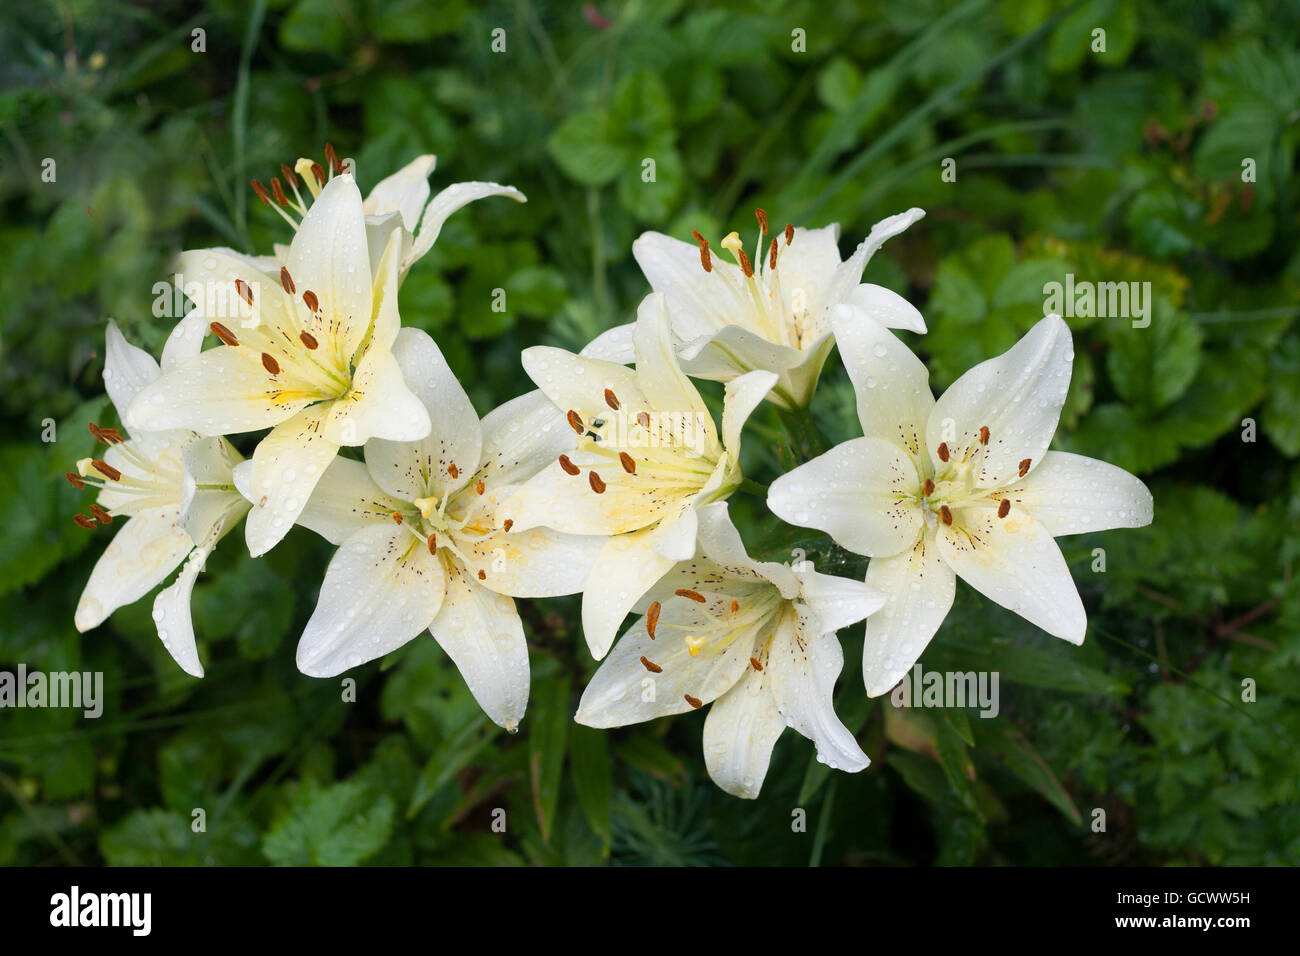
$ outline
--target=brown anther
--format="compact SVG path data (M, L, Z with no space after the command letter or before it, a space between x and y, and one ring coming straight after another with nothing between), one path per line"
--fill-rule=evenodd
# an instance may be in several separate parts
M292 187L296 187L298 182L297 176L292 169L287 164L281 163L280 168L286 182Z
M84 489L86 485L83 479L74 473L70 472L66 472L65 475L66 480L77 489Z
M311 166L311 171L319 185L325 185L327 181L327 177L325 171L322 166L318 163L313 162Z
M92 503L89 508L94 518L104 525L108 525L112 523L112 517L107 511L97 504Z
M630 454L624 451L619 453L620 462L624 470L629 474L636 474L636 466L635 461Z
M785 228L784 233L787 246L792 244L794 232L794 228L792 223L788 223Z
M455 462L453 461L448 464L447 471L452 479L457 479L459 474L459 470Z
M941 505L940 510L940 515L941 519L945 525L950 526L952 523L952 514L950 508L946 505Z
M1018 475L1023 478L1027 473L1031 464L1031 459L1027 458L1020 461L1018 468Z
M647 670L653 673L661 673L664 669L650 660L644 655L640 657L640 661Z
M81 514L77 514L73 516L74 522L80 527L88 529L93 529L96 527L96 523L93 519Z
M403 518L400 512L395 511L391 513L394 520L397 525L401 525L403 522Z
M948 447L946 442L939 445L937 451L937 455L942 462L948 462L950 457Z
M596 471L593 470L589 472L589 484L593 491L598 494L602 494L606 489L606 483L600 477Z
M107 442L111 444L124 443L124 439L120 432L112 428L101 428L100 430Z
M265 369L272 375L277 375L281 371L277 361L268 353L263 352L261 355L261 361Z
M271 206L271 198L264 185L259 182L256 178L251 181L253 190L260 200L267 206Z
M302 296L303 301L314 315L319 310L319 302L318 298L314 292L310 290L305 290Z
M731 611L733 614L738 612L740 606L738 600L732 599L730 607Z
M508 533L511 529L514 523L512 519L506 519L503 524L503 530Z
M426 541L427 547L430 554L436 554L437 550L437 538L436 533L430 533Z
M277 203L282 207L290 205L284 192L282 184L278 177L271 179L271 187L272 193Z
M567 420L570 426L577 434L581 435L586 431L581 417L576 411L571 409L567 413Z
M644 429L649 430L651 425L651 419L648 412L643 411L638 413L637 417L637 421Z
M285 292L291 295L296 292L296 287L287 268L282 266L280 273L280 278L281 284Z
M926 477L923 488L923 494L926 498L932 495L935 489L935 485L932 479Z
M737 248L737 253L743 273L748 279L754 275L753 267L748 257L743 248Z
M103 460L95 459L91 463L98 472L110 480L117 481L121 479L121 472Z
M750 657L750 663L753 669L757 671L762 671L763 667L762 663L755 657Z
M1009 499L1002 499L997 512L999 518L1005 518L1009 513L1011 509L1011 503Z
M755 214L762 233L766 234L768 230L768 219L766 211L760 207L755 209Z
M253 305L253 294L251 286L242 279L235 279L235 286L237 294L249 305Z
M684 588L675 590L675 595L684 597L697 603L705 603L706 599L703 595L696 591Z
M237 347L239 344L237 337L229 329L219 322L211 322L210 329L216 337L228 346Z
M572 476L576 476L580 473L581 469L573 463L567 455L561 455L558 460L561 467L566 473Z
M774 270L776 266L778 253L778 243L776 238L772 238L769 251L769 262L768 266L769 270Z
M110 444L102 429L95 422L90 422L88 425L88 429L91 435L99 442L103 444Z
M333 146L328 141L325 145L324 153L327 165L333 170L339 171L339 162Z
M316 350L319 345L318 340L309 332L302 330L299 336L301 343L309 350Z
M688 694L683 694L684 698L689 705L693 708L698 709L703 706L703 702L699 699Z
M711 272L712 268L709 244L707 240L696 230L692 230L692 236L700 246L700 259L703 270L707 273Z
M477 573L479 580L486 580L486 571L483 569L479 569Z
M649 606L646 616L645 622L647 633L651 640L655 639L655 634L662 607L660 602L656 601Z
M484 494L485 490L485 482L482 480L480 480L476 483L475 488L476 494L480 495Z
M617 410L620 408L621 404L612 389L606 388L604 392L604 399L607 405L613 410Z
M982 445L986 445L989 443L990 433L988 426L981 426L979 430L979 440Z

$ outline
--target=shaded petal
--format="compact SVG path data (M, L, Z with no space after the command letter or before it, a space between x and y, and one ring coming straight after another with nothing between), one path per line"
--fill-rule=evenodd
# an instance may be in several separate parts
M573 448L575 437L564 416L543 392L535 390L503 404L484 417L481 423L482 439L481 461L477 475L485 480L489 489L514 486L526 481L557 460L559 455Z
M840 354L855 389L858 416L865 436L890 441L905 449L922 463L928 463L929 457L921 455L925 430L935 403L928 382L928 371L918 357L893 334L873 319L853 307L840 307L835 309L831 320Z
M1021 505L1055 537L1122 527L1140 527L1150 524L1153 519L1153 498L1145 484L1128 472L1106 462L1071 453L1047 451L1038 467L1033 468L1022 482L998 494L1013 501L1013 513L1019 512Z
M446 561L447 596L431 627L433 636L454 662L474 697L489 718L507 730L514 731L523 717L528 700L530 680L528 652L521 621L512 600L478 585L458 562L453 559Z
M913 208L905 212L888 217L873 226L868 236L857 248L854 253L837 268L833 278L827 287L826 302L831 305L846 301L851 295L853 289L861 283L861 276L872 255L889 239L903 232L913 223L924 217L924 210Z
M381 215L393 212L400 213L402 225L408 232L415 233L420 215L431 193L428 179L435 166L436 157L430 153L418 157L396 172L379 181L369 193L362 204L363 212L367 215Z
M395 524L392 513L407 510L409 504L386 493L373 479L364 463L336 456L325 470L298 518L297 523L317 533L335 545L339 545L358 529L378 523Z
M920 509L911 496L917 495L919 482L913 462L897 445L877 438L860 438L845 442L773 481L769 487L768 506L773 513L789 523L826 532L841 545L857 553L870 556L898 554L914 540L923 522Z
M635 373L623 365L579 356L561 349L544 346L535 346L523 350L521 360L526 373L562 414L575 409L587 425L597 418L613 414L603 395L607 389L618 398L625 413L629 412L634 420L637 410L651 410L638 385Z
M769 765L772 749L787 725L777 708L770 685L771 673L766 669L761 672L747 666L735 687L713 704L706 719L703 735L703 748L708 774L720 788L734 796L751 799L758 796Z
M109 320L106 333L106 346L103 377L106 390L120 418L125 423L127 409L135 395L158 378L160 374L159 365L147 352L127 342L115 323Z
M243 509L232 508L212 525L190 554L176 580L158 594L154 601L152 614L160 641L185 673L201 678L205 675L198 654L191 613L191 600L194 584L212 550L243 514Z
M348 536L329 563L314 611L298 644L296 658L299 671L313 677L331 677L384 655L406 644L429 626L439 612L446 587L446 575L440 562L407 529L391 525L365 527Z
M756 370L745 374L727 383L725 387L722 420L723 444L733 461L739 461L741 439L743 428L749 417L777 381L777 375L769 371Z
M366 351L354 374L351 389L343 397L327 404L328 414L323 423L323 429L327 437L337 445L361 445L374 438L408 442L414 442L428 435L431 427L430 413L406 384L397 361L392 352L378 347Z
M835 302L826 295L831 291L834 278L841 263L839 245L840 227L837 222L821 228L795 228L792 242L786 245L783 235L778 235L777 271L783 296L788 304L801 297L812 320L811 327L816 328L818 318L826 306Z
M952 527L941 527L937 543L944 560L960 577L985 596L1053 635L1077 645L1083 642L1087 626L1086 613L1062 553L1047 528L1028 514L1012 514L1000 520L995 507L977 506L957 510Z
M871 559L864 582L889 596L882 608L867 618L863 655L864 682L869 696L874 697L888 692L915 664L950 610L955 596L955 575L942 558L932 536L922 533L911 549L892 557Z
M303 410L299 415L275 428L259 442L247 470L248 496L254 504L246 523L246 542L253 557L260 556L280 541L297 520L324 471L337 455L338 446L323 437L321 425L324 405Z
M99 625L115 610L138 600L163 581L181 562L194 546L194 542L178 524L179 506L169 505L144 510L131 517L112 538L94 567L76 608L75 623L78 630L84 632Z
M973 449L979 443L979 428L988 426L991 438L984 450L982 469L976 479L981 487L992 487L1016 478L1020 460L1029 459L1034 466L1040 462L1056 429L1071 377L1073 350L1069 326L1058 316L1052 315L1040 320L1019 342L1002 355L979 364L962 375L936 402L926 428L927 447L932 457L940 443L947 442L950 453L961 459L964 449Z
M445 222L450 216L468 203L491 196L507 196L521 203L527 201L525 196L513 187L487 182L464 182L448 186L435 195L426 208L411 250L402 265L402 273L406 272L413 263L423 257L434 244Z
M413 501L435 494L441 498L465 486L477 468L482 450L482 434L478 417L469 399L433 339L425 331L405 327L398 335L392 352L407 387L425 409L433 427L427 436L417 441L394 442L383 439L373 439L366 444L366 463L375 481L389 493L405 501ZM454 463L458 477L452 478L450 468Z
M810 569L798 573L800 598L803 604L819 623L823 631L834 632L865 619L883 607L889 596L863 581L838 576L823 574Z
M565 534L546 528L537 528L521 532L496 532L471 541L458 540L457 545L470 560L468 567L477 574L480 569L486 575L477 583L500 594L516 597L552 597L576 593L581 591L606 540L598 536Z
M662 419L681 419L688 424L701 448L716 448L717 438L712 418L700 394L681 367L677 358L664 297L653 292L642 301L633 335L636 366L636 383L647 404Z
M747 281L738 266L712 255L712 273L703 270L698 246L655 232L646 232L636 239L632 246L633 255L654 291L667 296L674 334L684 342L713 334L723 327L737 322L752 310L752 302L738 292Z
M734 573L738 569L752 571L776 586L783 596L788 599L796 596L799 590L799 581L788 566L774 562L758 562L750 558L740 535L730 517L728 501L717 501L698 507L699 525L698 538L700 550L708 559Z
M847 302L881 325L893 329L902 329L921 334L926 333L927 327L919 310L899 294L887 288L873 284L863 283L853 288L847 298Z
M636 323L627 323L607 330L599 335L584 347L579 354L586 357L623 364L631 364L635 359L633 341L633 333Z
M608 651L624 619L638 601L674 564L674 560L663 556L654 548L656 527L610 537L599 552L583 589L582 616L583 629L590 652L598 661Z

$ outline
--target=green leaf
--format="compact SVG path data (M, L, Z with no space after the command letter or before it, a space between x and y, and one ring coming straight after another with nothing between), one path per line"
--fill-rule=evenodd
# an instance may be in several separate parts
M612 764L609 752L607 732L575 724L570 730L571 737L570 754L572 778L579 803L585 817L592 829L608 847L612 834L611 812L613 795Z
M1194 378L1200 363L1201 332L1183 312L1177 311L1162 297L1151 304L1150 326L1138 329L1128 324L1110 333L1111 347L1107 355L1107 370L1119 394L1129 402L1152 410L1162 408L1184 393Z
M1265 434L1282 452L1290 457L1300 456L1300 334L1293 332L1269 355L1270 388L1260 415L1260 425Z
M1001 757L1010 771L1041 794L1069 820L1077 826L1082 824L1082 817L1074 802L1050 767L1024 735L1013 726L1003 722L989 721L980 723L979 747L989 747Z
M395 810L392 799L386 795L376 796L366 784L356 781L345 781L320 788L308 783L291 788L292 797L289 807L276 818L262 842L263 853L275 864L290 866L316 865L333 866L356 866L378 852L387 841L394 822Z
M610 142L606 137L607 119L603 112L592 109L573 114L554 131L547 141L547 151L569 178L582 185L598 186L608 184L632 164L632 156L626 146Z
M529 769L534 807L544 842L549 843L558 802L565 751L566 735L570 722L570 678L566 675L557 675L534 684L528 743Z

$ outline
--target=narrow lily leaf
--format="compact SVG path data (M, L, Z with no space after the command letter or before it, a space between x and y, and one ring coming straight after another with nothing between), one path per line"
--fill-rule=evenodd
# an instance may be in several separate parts
M1051 768L1025 736L1013 727L997 724L982 732L980 742L994 751L1001 757L1010 771L1038 792L1076 826L1082 825L1082 817L1074 801Z
M534 806L543 840L549 844L557 807L566 741L566 735L570 722L570 679L564 674L537 683L533 691L534 702L529 721L530 728L528 744L529 768Z
M575 724L571 729L570 757L572 777L580 806L589 825L601 839L607 853L612 834L612 763L609 752L606 732Z
M484 716L476 713L462 728L438 747L426 764L416 784L406 815L408 819L415 817L433 795L447 783L476 756L495 735L496 727L485 733L490 725Z

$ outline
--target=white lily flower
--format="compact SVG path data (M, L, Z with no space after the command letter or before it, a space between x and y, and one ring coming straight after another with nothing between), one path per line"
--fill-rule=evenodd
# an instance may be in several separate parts
M531 392L493 411L481 421L432 339L425 332L407 327L399 333L393 349L401 370L436 424L428 437L411 443L372 439L365 445L365 463L339 458L330 465L298 521L339 546L327 570L318 601L297 648L297 667L309 676L328 677L391 652L428 629L458 667L476 700L493 721L513 732L524 713L529 693L529 662L523 627L511 597L547 597L573 593L580 588L602 542L545 529L513 529L500 504L571 442L563 419L541 393Z
M595 728L616 727L697 709L712 702L702 735L706 765L712 779L729 794L750 799L758 796L776 739L788 725L815 742L819 760L836 769L857 772L870 763L852 735L834 713L832 695L844 658L835 632L869 616L884 604L886 596L862 582L818 573L805 561L791 565L751 560L723 501L699 508L699 556L672 569L642 601L644 615L624 633L583 694L575 720Z
M223 345L191 355L138 393L127 412L127 424L134 429L188 428L208 437L271 428L246 465L255 503L247 521L246 538L252 556L266 552L287 533L340 446L363 444L372 437L411 442L428 434L431 422L425 407L404 382L391 349L400 324L397 297L401 236L393 232L377 267L372 273L360 194L349 173L331 178L306 214L277 275L264 271L259 261L230 250L208 249L182 253L179 267L188 282L210 290L177 331L192 338L205 322Z
M788 522L825 531L844 547L871 558L865 581L891 596L885 607L867 623L863 668L869 695L885 694L915 663L951 608L957 575L984 595L1055 636L1080 645L1086 632L1086 612L1054 536L1150 524L1153 500L1144 484L1126 471L1102 461L1048 449L1069 385L1073 355L1070 329L1058 315L1043 318L1010 350L967 371L935 402L924 365L897 338L873 320L845 310L833 318L839 349L854 385L864 437L842 444L771 483L768 502L772 511Z
M401 229L399 283L410 267L431 249L447 219L468 203L491 196L506 196L522 203L527 199L517 188L489 182L470 181L447 186L430 200L431 191L428 180L436 164L436 157L426 153L377 183L362 203L373 270L377 270L379 261L393 231ZM338 161L331 145L326 145L326 167L308 158L299 158L293 169L282 165L282 173L289 188L287 192L279 177L272 179L270 192L256 180L253 188L265 204L272 207L296 230L299 224L292 216L303 218L325 185L344 171L353 172L352 160ZM276 245L276 258L281 265L287 262L287 247ZM299 188L300 181L311 198L307 198Z
M738 457L743 423L776 381L775 373L757 370L727 383L720 435L697 389L682 370L673 351L663 296L651 293L641 304L635 331L635 372L620 364L584 357L553 347L533 347L523 351L522 362L529 376L567 418L572 430L567 451L527 483L505 510L520 529L548 526L571 534L609 536L583 589L583 626L589 649L598 660L607 652L623 619L646 590L676 562L690 559L696 551L697 507L729 496L743 481Z
M77 523L85 527L111 523L116 516L128 518L96 564L75 611L75 625L81 633L100 625L115 609L133 603L168 577L183 561L187 562L175 582L157 595L152 611L160 640L182 669L193 676L203 677L190 614L191 591L209 553L250 507L234 486L232 468L242 457L221 438L202 438L192 430L132 431L127 436L92 424L91 431L109 446L102 459L83 459L68 480L79 488L88 484L101 490L89 516L77 515ZM114 323L108 323L104 377L108 394L121 417L135 395L164 372L144 350L128 344ZM164 356L163 370L179 359L180 351L171 342Z
M738 233L732 232L721 243L736 261L732 264L712 255L708 241L696 231L698 247L656 232L645 233L633 243L633 253L654 290L666 295L682 367L692 377L725 382L755 369L775 370L780 376L768 399L784 409L808 406L834 340L829 318L834 307L851 302L886 326L924 333L927 328L918 310L890 289L860 281L866 264L879 246L925 215L915 208L877 223L849 259L841 261L838 244L839 224L817 229L787 227L765 247L767 215L758 209L760 233L752 262L746 254ZM631 326L620 326L599 336L582 354L625 363L632 360Z

